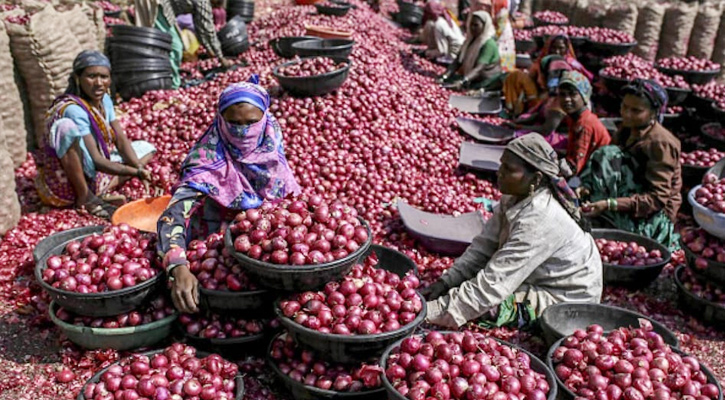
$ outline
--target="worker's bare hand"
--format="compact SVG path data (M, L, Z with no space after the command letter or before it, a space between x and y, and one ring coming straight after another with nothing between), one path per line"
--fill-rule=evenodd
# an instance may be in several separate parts
M198 288L198 280L190 271L187 265L181 265L174 268L171 273L174 278L171 290L171 297L176 309L183 313L194 313L198 312L199 297Z

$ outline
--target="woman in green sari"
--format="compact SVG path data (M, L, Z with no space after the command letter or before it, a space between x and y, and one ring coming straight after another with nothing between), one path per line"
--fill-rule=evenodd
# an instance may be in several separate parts
M580 176L584 193L588 193L590 201L582 206L586 216L598 218L607 225L649 237L671 247L677 247L677 236L674 229L674 222L681 203L682 174L679 161L681 150L680 142L674 135L661 125L668 99L665 89L653 81L639 80L624 89L625 95L621 104L622 128L613 138L614 145L602 147L593 153Z

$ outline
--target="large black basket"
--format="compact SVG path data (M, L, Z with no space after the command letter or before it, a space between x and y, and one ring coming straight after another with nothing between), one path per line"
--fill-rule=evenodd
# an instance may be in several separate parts
M307 77L290 77L282 75L278 72L280 68L292 65L300 62L305 59L291 61L278 66L274 68L273 74L283 88L294 95L304 97L320 96L336 90L344 83L348 76L352 63L348 59L332 58L336 63L343 62L347 62L346 66L337 70L327 73L319 75Z
M225 235L225 244L227 249L237 260L240 266L256 278L261 285L267 288L292 292L297 292L311 290L316 290L322 287L328 282L339 279L349 272L358 261L362 255L366 253L372 241L372 235L367 222L361 221L368 231L368 241L362 245L358 250L344 258L328 263L301 266L272 264L251 258L234 250L232 235L228 228Z
M53 247L40 259L35 268L35 278L41 286L56 303L71 312L80 315L92 317L108 317L130 312L155 297L165 279L165 275L160 272L152 278L135 286L118 290L99 293L93 293L83 294L61 290L50 285L42 279L42 273L47 268L46 263L51 256L62 254L67 243L72 240L80 240L92 234L90 233L77 236Z
M615 265L603 263L604 271L604 284L617 285L635 288L642 288L647 286L657 278L666 264L670 262L671 257L671 253L667 247L652 239L640 235L625 231L612 229L594 229L591 234L595 239L602 238L610 240L629 242L634 242L644 247L649 250L658 250L661 252L663 261L655 264L642 266L635 266Z

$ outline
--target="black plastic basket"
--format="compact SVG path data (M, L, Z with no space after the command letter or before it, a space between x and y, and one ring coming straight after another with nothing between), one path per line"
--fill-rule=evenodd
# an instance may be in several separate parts
M266 361L269 366L282 381L282 382L296 400L318 400L322 399L337 400L379 400L384 398L385 390L382 388L359 392L338 392L305 385L301 382L295 381L287 375L282 372L270 356L272 343L279 337L286 333L281 333L271 341L267 351Z
M292 52L302 57L310 57L321 56L343 58L347 58L352 52L355 41L347 39L326 39L322 40L317 40L299 41L291 44Z
M272 310L271 306L273 297L267 290L260 290L241 292L211 290L199 287L200 307L203 309L221 313L238 312L242 311L263 314L266 312L271 314Z
M704 167L682 164L681 166L683 183L687 186L691 187L700 184L704 175L710 167Z
M614 44L597 42L588 39L587 46L591 52L595 53L601 57L604 58L620 55L626 55L637 45L636 41L632 43Z
M679 242L681 247L684 251L687 263L692 272L698 277L713 281L725 287L725 263L720 263L716 261L701 257L694 253L680 238ZM704 269L698 269L695 265L695 261L699 258L704 259L707 263L707 267Z
M47 259L54 255L61 255L68 241L54 247L44 255L36 265L35 270L35 278L41 286L56 303L71 312L80 315L92 317L109 317L132 311L148 301L153 299L165 280L165 275L161 272L150 279L135 286L108 292L82 294L61 290L50 285L42 279L42 274L46 267ZM79 236L72 240L82 239L90 234Z
M86 398L84 395L85 390L88 383L96 383L100 381L102 375L113 365L119 364L116 362L99 371L95 374L84 384L75 400L92 400ZM245 391L244 386L242 374L240 374L235 377L236 391L235 400L243 400ZM140 354L149 357L153 357L154 355L163 353L163 350L154 350ZM211 354L208 353L197 351L196 356L198 358L205 358Z
M165 42L170 45L172 42L172 38L170 34L161 31L155 28L134 26L130 25L112 25L110 26L113 37L140 37Z
M663 261L655 264L642 266L633 266L615 265L603 263L604 271L604 284L624 286L634 288L642 288L647 286L657 278L666 264L670 262L671 257L671 253L667 247L652 239L640 235L625 231L612 229L594 229L591 234L595 239L602 238L610 240L629 242L634 242L650 250L659 250L662 255Z
M278 72L280 68L292 65L301 62L297 60L288 62L274 68L273 74L283 88L292 94L297 96L304 97L320 96L336 90L344 83L348 76L352 63L348 59L332 58L336 63L343 62L347 62L346 66L335 71L319 75L307 77L290 77L282 75Z
M598 324L602 326L605 331L610 331L620 327L639 326L638 319L646 319L652 323L654 331L662 336L666 344L679 348L679 342L675 334L659 322L633 311L617 307L602 304L565 302L549 306L543 312L539 321L547 344L550 346L564 337L572 334L575 329L586 329L589 325Z
M716 122L703 125L700 130L703 141L710 146L715 148L721 151L725 151L725 139L723 139L712 136L706 132L706 128L710 126L721 126L721 123ZM717 114L718 110L713 102L712 108ZM721 119L725 123L725 112L724 110Z
M70 341L85 349L112 349L120 351L152 346L166 338L170 335L173 322L178 318L178 312L161 320L142 325L117 328L96 328L85 326L79 326L62 321L55 315L58 305L52 301L49 308L49 315L51 320L64 334Z
M117 87L118 92L124 100L128 100L132 98L137 98L142 96L148 91L172 89L173 85L172 72L155 72L142 75L124 82Z
M515 40L515 48L517 53L530 53L534 51L537 47L536 43L533 39L531 40Z
M269 45L277 56L284 58L293 58L296 54L292 48L292 44L302 41L314 40L321 41L322 39L318 37L312 36L296 36L294 37L283 37L272 39L268 42Z
M631 83L629 80L616 77L609 76L604 74L600 70L599 75L608 91L614 95L620 98L623 88Z
M685 266L679 266L674 273L674 280L678 290L679 297L678 301L681 309L688 315L694 316L703 321L720 329L725 329L725 307L700 297L689 291L685 288L680 278L684 270Z
M324 15L339 16L343 16L347 14L351 9L351 5L346 5L338 4L335 6L327 6L320 4L315 4L318 13Z
M368 231L368 241L362 245L357 251L341 259L328 263L301 266L273 264L256 260L235 251L231 231L227 229L224 240L227 249L237 260L240 266L256 278L261 285L267 288L293 292L316 290L322 287L328 282L339 279L349 272L358 261L362 255L366 253L372 241L372 236L369 226L365 221L361 220Z
M377 244L372 244L366 253L362 256L362 260L368 257L371 253L375 253L378 259L378 264L381 268L396 274L402 278L411 270L413 270L415 275L418 276L418 267L408 256L396 250Z
M694 71L680 70L663 67L656 65L655 66L658 70L663 73L670 76L681 75L688 83L692 84L703 85L713 80L720 74L720 70L706 71Z
M570 390L563 383L556 374L553 374L559 390L560 400L574 400L577 396ZM707 377L708 383L711 383L717 386L720 394L718 400L723 400L722 388L718 380L709 369L701 363L700 365L703 372ZM564 337L552 345L547 353L546 362L550 371L554 371L554 367L552 357L554 352L561 344L564 339ZM673 351L681 355L687 355L677 348L672 348Z
M669 98L668 103L669 106L676 106L684 103L692 92L690 89L685 89L670 87L665 87Z
M33 257L36 264L51 250L58 246L64 246L71 241L96 233L100 234L103 230L105 226L89 226L85 227L79 227L59 232L49 236L38 242L33 251Z
M266 347L268 337L264 332L259 334L235 338L217 339L219 338L210 339L189 335L181 325L177 323L177 331L183 335L186 343L195 347L201 350L222 355L226 358L233 360L240 359L250 355L261 355Z
M498 342L525 354L530 358L530 365L532 370L538 373L545 375L550 389L546 400L556 400L558 392L556 377L552 370L540 359L528 351L514 344L492 337L490 337ZM382 383L388 395L388 400L408 400L408 398L399 393L388 379L384 372L382 375ZM387 348L380 360L380 365L384 371L387 370L387 360L392 350L398 348L403 340L401 339ZM444 331L440 331L444 335L452 332Z

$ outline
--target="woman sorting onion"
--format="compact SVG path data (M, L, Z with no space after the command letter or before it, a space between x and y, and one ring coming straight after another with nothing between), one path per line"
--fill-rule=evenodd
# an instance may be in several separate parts
M529 113L545 98L548 91L547 82L550 78L544 62L550 56L562 57L571 69L582 73L590 82L593 76L577 59L568 36L564 35L558 35L550 37L539 55L530 68L528 73L524 71L515 71L507 75L503 84L503 91L505 102L505 108L510 117L515 118L525 113Z
M461 51L458 57L441 77L441 82L452 83L453 89L474 88L484 88L493 83L499 78L501 70L499 53L495 35L495 29L490 14L484 11L478 11L473 13L468 22L467 29L468 36L462 46Z
M55 207L66 207L75 205L100 218L110 219L116 208L100 198L128 178L137 177L148 181L151 173L143 168L152 159L155 149L150 143L143 141L130 142L115 115L113 103L108 93L111 82L111 65L107 57L96 51L83 51L74 59L72 72L66 92L56 99L47 114L46 129L40 140L37 156L38 170L36 185L40 199L44 204Z
M218 112L210 127L192 148L182 166L180 180L175 187L168 207L158 221L159 244L158 248L172 285L172 299L177 309L183 312L196 312L198 304L198 281L189 269L185 252L187 243L193 237L205 237L220 230L225 221L231 221L239 211L259 207L263 201L281 199L290 194L299 194L300 188L292 174L284 153L282 132L276 119L268 111L270 99L266 90L258 85L258 78L255 74L249 82L232 84L221 93L218 106Z
M577 197L561 177L558 159L554 149L539 135L533 134L512 140L506 147L498 174L499 187L503 195L491 218L466 251L438 281L422 292L428 299L428 322L450 328L457 328L472 320L486 326L522 325L535 319L550 305L564 301L585 302L599 302L602 290L602 266L598 250L586 222L579 213Z
M444 56L447 56L455 59L458 55L462 45L465 39L460 29L453 20L445 6L433 0L425 4L423 19L423 28L420 35L420 41L428 46L424 55L428 58L433 59Z
M577 71L565 71L560 78L558 90L558 103L567 115L565 121L569 127L566 150L566 161L570 173L566 173L565 176L576 175L582 170L594 151L609 144L611 140L609 132L596 115L591 110L591 101L592 87L587 78Z
M581 174L582 185L588 193L591 203L584 204L583 209L590 217L598 217L608 225L652 238L668 246L676 246L675 219L682 201L681 193L682 175L680 161L681 147L680 142L674 135L661 125L667 105L668 97L664 88L654 82L640 80L625 88L621 106L622 128L613 138L614 146L606 146L593 153L587 166Z

